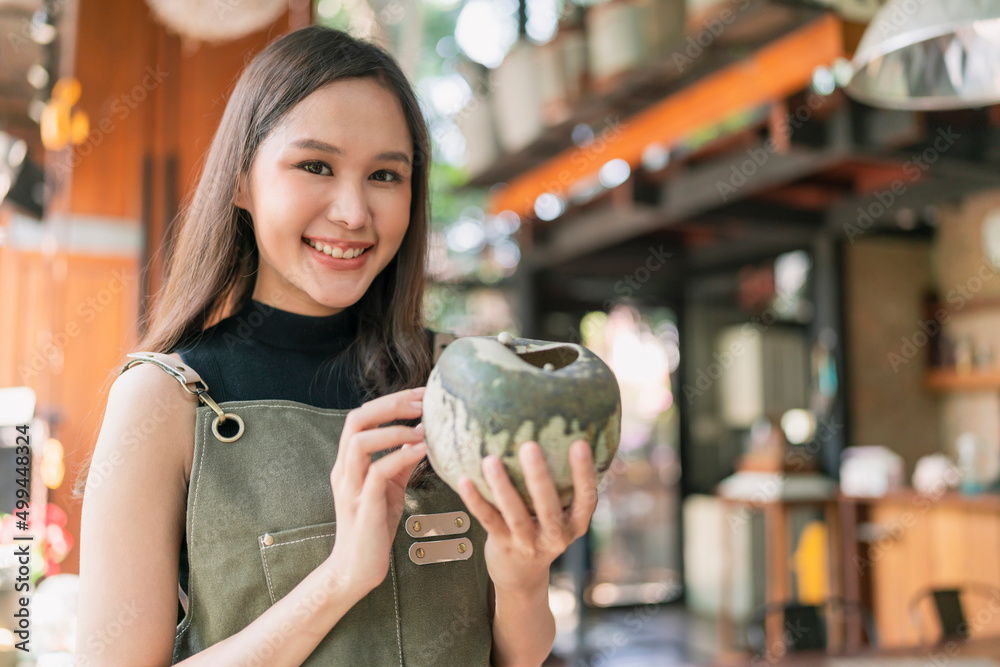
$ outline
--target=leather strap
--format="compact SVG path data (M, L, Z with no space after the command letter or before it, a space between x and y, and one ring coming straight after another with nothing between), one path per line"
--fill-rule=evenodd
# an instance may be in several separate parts
M406 532L412 537L428 537L449 535L465 533L469 529L470 521L468 514L463 511L456 511L434 514L422 514L412 515L406 520L405 525Z
M127 362L122 369L120 374L139 363L151 363L159 367L176 379L184 386L202 384L202 391L207 391L208 387L197 372L166 354L144 351L126 354L132 361Z
M119 374L123 373L134 365L142 363L152 363L165 371L180 382L186 392L196 395L200 402L212 409L218 415L212 425L213 431L217 438L224 442L231 442L242 436L244 430L242 421L239 416L231 413L227 415L213 399L207 394L208 386L197 372L165 354L145 351L126 354L132 360L126 363ZM234 417L239 425L239 430L235 436L221 436L217 429L218 423L223 423L230 417Z
M409 548L408 554L412 562L418 565L422 565L460 560L465 560L471 557L473 553L473 546L470 539L465 537L457 539L430 541L414 541Z

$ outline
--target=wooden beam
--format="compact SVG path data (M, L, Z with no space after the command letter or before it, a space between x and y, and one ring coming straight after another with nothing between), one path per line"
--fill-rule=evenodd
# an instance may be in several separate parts
M531 265L538 268L549 267L671 224L675 224L785 182L823 171L851 156L850 147L839 144L830 148L815 150L794 147L785 155L774 154L737 188L723 196L720 192L720 184L729 184L734 161L731 156L722 157L709 164L688 170L665 182L661 192L661 205L603 206L583 212L552 227L545 242L540 242L525 253Z
M570 185L584 179L594 179L603 164L613 159L624 159L635 169L640 165L643 150L652 143L671 145L693 132L719 123L737 113L787 96L804 88L811 80L816 67L829 64L843 55L841 23L833 14L828 14L763 48L745 61L727 67L625 120L620 130L605 138L603 151L595 151L595 145L571 148L515 179L490 198L489 207L492 212L511 210L523 217L533 217L534 201L546 191L565 196Z

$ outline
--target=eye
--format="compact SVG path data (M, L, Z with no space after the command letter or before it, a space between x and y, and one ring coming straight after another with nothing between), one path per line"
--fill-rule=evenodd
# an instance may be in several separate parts
M378 170L371 176L377 180L384 182L402 182L402 177L395 172L388 170Z
M318 175L332 175L332 171L326 163L319 161L312 161L299 164L298 167L310 173Z

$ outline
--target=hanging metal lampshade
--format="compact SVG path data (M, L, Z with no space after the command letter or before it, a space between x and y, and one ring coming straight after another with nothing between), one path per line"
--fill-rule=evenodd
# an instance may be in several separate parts
M856 72L846 90L854 98L875 106L901 109L932 110L977 107L1000 103L1000 0L890 0L874 17L858 47L853 64Z

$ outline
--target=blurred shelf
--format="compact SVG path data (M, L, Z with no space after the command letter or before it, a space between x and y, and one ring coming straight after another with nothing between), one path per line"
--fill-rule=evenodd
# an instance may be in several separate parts
M503 154L487 169L472 176L462 187L487 187L523 174L573 146L572 130L581 123L599 126L611 120L627 118L716 71L743 60L755 50L797 30L829 12L826 8L790 5L759 1L742 10L726 29L725 36L718 37L694 59L686 56L693 35L687 35L684 41L665 49L665 55L598 85L572 104L572 110L565 119L544 129L530 144L515 152Z
M921 494L912 489L897 489L879 497L860 497L844 495L840 495L840 502L855 505L873 505L877 504L910 507L921 509L934 505L936 507L954 507L974 510L995 511L1000 511L1000 495L990 492L985 492L977 494L965 494L955 491L949 491L939 495L931 495Z
M985 371L974 371L967 373L960 373L953 369L940 369L927 372L923 381L926 389L936 392L964 392L987 391L1000 391L1000 369Z
M962 312L975 312L985 310L994 310L1000 313L1000 296L977 296L970 299L963 298L957 303L937 301L932 304L935 313L939 310L943 310L952 315Z

